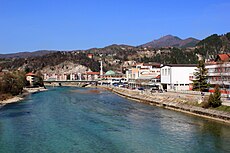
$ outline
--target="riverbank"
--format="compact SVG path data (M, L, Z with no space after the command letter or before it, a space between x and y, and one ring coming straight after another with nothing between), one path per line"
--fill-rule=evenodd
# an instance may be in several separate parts
M49 90L44 88L45 87L40 87L38 88L24 88L24 90L22 94L18 95L8 99L1 101L0 102L0 107L4 106L4 105L12 103L19 102L23 100L24 100L27 95L35 93L44 91Z
M167 92L163 93L150 93L142 91L132 90L123 88L111 87L102 87L104 86L100 87L103 88L115 93L123 97L143 103L151 105L153 105L165 108L190 114L198 116L216 120L222 122L230 124L230 113L228 112L221 111L212 109L208 109L188 104L191 103L197 102L197 100L199 100L196 96L188 95L184 96L186 95L171 93Z

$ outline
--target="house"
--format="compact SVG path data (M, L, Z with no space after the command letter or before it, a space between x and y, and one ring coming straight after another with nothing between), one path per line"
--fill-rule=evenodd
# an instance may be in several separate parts
M161 83L164 89L171 90L191 90L192 88L192 81L194 76L194 72L196 72L196 68L197 68L195 64L169 64L167 65L163 65L161 68Z
M29 83L29 84L31 87L36 86L39 82L39 77L34 74L34 73L31 72L26 74L26 79Z
M123 66L124 67L132 66L136 64L136 61L124 61Z
M215 85L219 85L222 93L230 94L230 54L218 54L214 61L209 61L205 63L205 66L208 70L208 83L212 85L211 86L210 92L214 92L214 89Z
M230 53L227 53L223 54L218 54L215 60L215 62L230 62Z
M93 54L89 53L88 55L87 53L88 58L93 59Z

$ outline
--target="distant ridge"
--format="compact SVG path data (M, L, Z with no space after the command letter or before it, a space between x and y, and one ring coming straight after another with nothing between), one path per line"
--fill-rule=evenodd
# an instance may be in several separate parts
M191 37L183 40L184 39L178 38L180 37L169 35L165 35L167 36L164 36L156 40L154 40L145 44L141 45L143 47L162 48L160 47L176 47L181 48L192 47L196 46L196 45L199 41L200 40Z
M40 51L28 52L21 52L17 53L5 54L0 54L0 58L24 58L33 57L42 56L56 51L46 50L38 50Z

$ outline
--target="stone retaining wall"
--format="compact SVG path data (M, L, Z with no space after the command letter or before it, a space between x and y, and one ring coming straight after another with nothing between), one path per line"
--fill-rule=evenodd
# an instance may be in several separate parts
M165 97L162 93L162 96L160 93L152 95L148 94L147 94L144 92L139 91L135 90L131 90L123 88L117 88L107 87L106 88L115 93L126 98L151 105L153 105L163 107L165 108L183 112L208 118L214 119L220 121L230 124L230 113L228 112L221 111L209 109L204 109L204 108L186 104L184 102L186 101L182 98L170 97Z

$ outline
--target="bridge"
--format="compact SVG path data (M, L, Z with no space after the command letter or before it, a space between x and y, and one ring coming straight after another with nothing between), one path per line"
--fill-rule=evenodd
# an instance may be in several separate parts
M44 84L48 85L48 84L56 86L60 86L65 85L63 86L68 85L72 85L84 87L90 84L93 84L97 86L98 82L97 80L44 80L44 82L43 80Z

